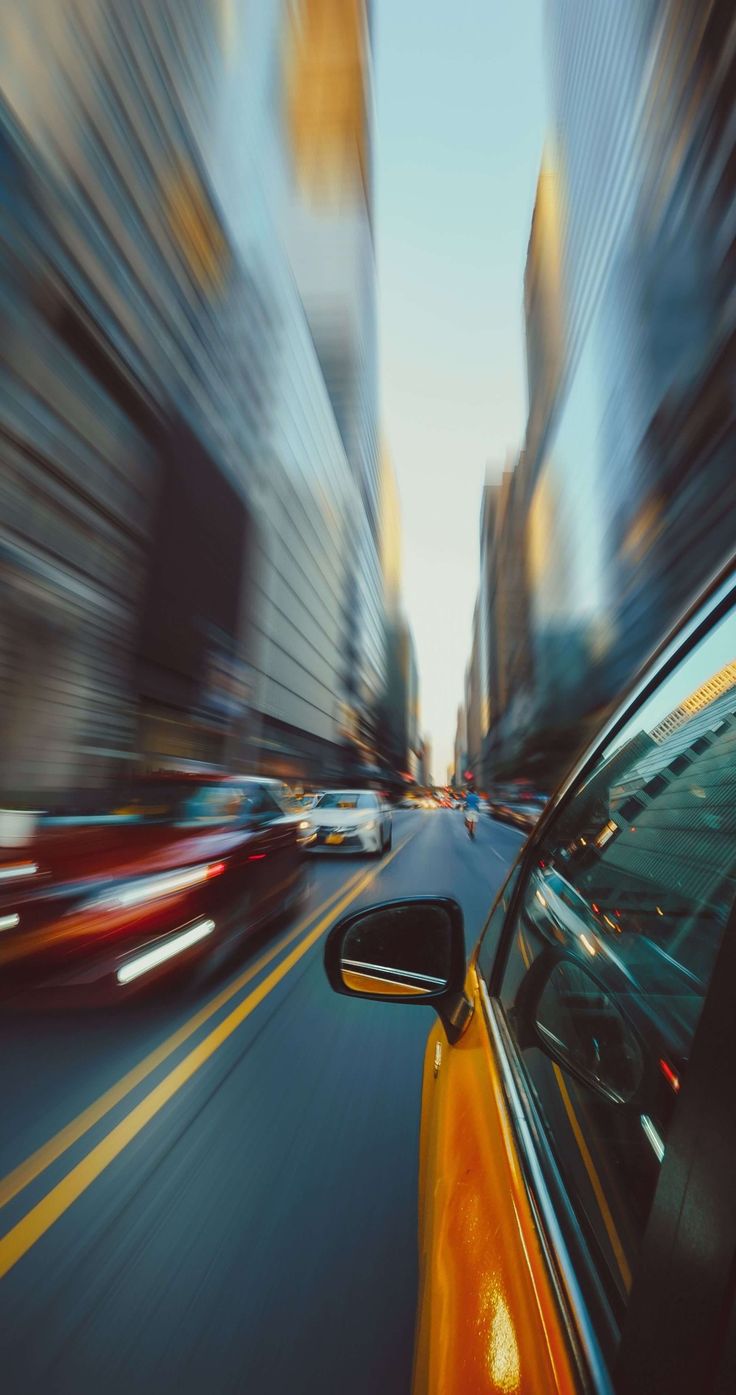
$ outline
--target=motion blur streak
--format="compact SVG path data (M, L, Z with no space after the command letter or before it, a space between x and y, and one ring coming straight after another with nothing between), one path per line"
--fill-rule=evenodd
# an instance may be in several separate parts
M734 364L736 333L734 206L734 8L731 0L708 0L691 6L679 0L546 0L546 46L551 72L550 132L541 164L526 256L524 304L529 409L524 438L505 460L491 465L481 503L480 578L468 668L457 722L454 769L458 784L467 765L480 786L528 778L538 790L551 790L610 710L617 695L733 548L736 511Z
M131 0L124 10L112 0L6 0L0 19L0 298L2 359L0 505L0 737L0 788L9 807L76 818L95 810L96 792L140 770L186 760L316 782L400 776L387 764L386 653L382 526L388 492L379 445L372 176L370 7L366 0L257 0Z
M125 984L150 971L193 945L214 931L216 923L210 919L199 923L167 943L135 959L117 970L118 983Z
M5 1276L58 1219L238 1028L278 984L318 941L336 918L373 882L380 871L388 865L416 835L410 834L383 863L363 876L352 890L340 898L332 909L271 973L196 1047L75 1167L0 1240L0 1278Z
M307 929L316 916L324 915L331 904L357 884L364 874L358 871L340 891L327 898L313 913L301 919L291 931L251 964L247 969L129 1072L32 1155L0 1181L0 1207L4 1206L68 1150L150 1075L275 958Z

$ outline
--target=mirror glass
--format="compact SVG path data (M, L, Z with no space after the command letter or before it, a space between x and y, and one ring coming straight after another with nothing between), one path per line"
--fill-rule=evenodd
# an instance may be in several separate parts
M341 951L341 972L345 987L356 993L377 993L408 998L436 996L447 988L451 967L452 923L448 912L441 907L426 903L410 903L366 912L346 932Z
M608 1096L622 1102L630 1100L642 1085L644 1062L638 1039L617 1004L585 969L571 961L561 960L552 970L541 994L536 1008L536 1027L540 1042L548 1055L573 1068L592 1085L604 1090Z

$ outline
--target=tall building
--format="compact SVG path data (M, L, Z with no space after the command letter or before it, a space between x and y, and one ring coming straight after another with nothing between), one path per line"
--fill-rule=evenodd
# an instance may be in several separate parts
M114 6L9 2L0 15L0 162L3 172L0 296L3 392L0 457L0 785L7 796L42 801L109 780L152 743L210 759L224 749L223 702L242 712L241 605L247 586L248 507L234 451L224 449L218 425L239 415L223 367L219 313L235 280L230 244L211 190L204 159L217 37L209 7L194 11L175 38L161 2L137 11L130 25ZM175 596L160 654L151 661L150 646L171 589L159 558L165 549L197 559L200 587ZM255 319L262 312L256 288L242 283L239 293ZM252 439L260 428L258 405L242 430ZM259 404L262 378L260 369L245 385Z
M432 763L432 748L429 736L425 736L422 745L423 778L421 783L426 786L431 786L434 782Z
M454 749L454 782L457 787L463 787L465 776L465 771L467 767L467 730L466 711L464 705L460 704L457 710L457 716Z
M292 202L286 222L290 259L342 441L361 501L355 516L352 570L345 583L350 601L346 617L351 631L345 680L365 755L375 743L377 715L385 686L384 621L381 561L381 463L378 435L378 386L374 255L372 221L371 74L370 5L367 0L290 0L283 52L285 87L284 117L294 172Z
M400 615L387 624L387 680L383 724L383 750L387 767L393 776L401 780L418 780L422 748L420 724L419 680L414 643L411 630L404 616Z
M725 58L736 20L722 0L694 11L676 0L623 0L619 5L588 5L585 0L549 0L549 49L552 59L553 144L557 173L554 223L539 221L539 198L532 231L527 291L536 284L546 245L551 266L559 249L564 354L551 402L538 411L539 394L531 394L542 323L549 362L555 363L560 337L549 307L540 323L527 293L527 333L530 346L530 420L527 445L533 456L531 601L538 713L564 712L569 725L594 720L732 544L729 522L736 504L736 481L731 464L736 426L730 381L733 349L731 231L734 88Z
M549 426L562 376L565 358L564 302L563 298L559 176L548 147L538 179L524 277L524 303L528 404L528 416L526 434L526 456L535 463Z
M385 614L389 618L394 618L399 614L401 603L402 576L401 527L401 509L396 472L388 449L384 441L381 448L380 507L379 516L380 524L381 564L383 580Z
M0 15L0 162L3 172L2 279L0 289L4 389L0 516L0 762L3 793L42 802L70 788L98 785L136 764L183 758L255 765L278 773L339 779L366 745L365 708L381 684L384 665L381 578L370 489L373 355L365 349L366 373L356 373L350 433L295 277L291 231L299 203L299 147L273 83L285 70L282 0L250 6L185 5L173 24L169 0L154 0L125 14L108 0L89 5L11 0ZM366 304L364 346L372 343L372 254L360 259L361 303ZM342 99L363 109L366 95L359 72L346 68Z
M482 751L481 730L481 708L482 704L480 650L480 604L477 598L474 610L472 636L471 653L465 676L465 699L467 751L467 768L471 770L477 782L479 776Z
M516 758L529 730L533 703L533 662L530 626L528 573L528 531L530 486L527 456L522 451L515 462L511 459L498 484L488 483L484 490L481 512L481 578L479 598L479 632L481 675L480 777L485 785L507 772L506 767Z

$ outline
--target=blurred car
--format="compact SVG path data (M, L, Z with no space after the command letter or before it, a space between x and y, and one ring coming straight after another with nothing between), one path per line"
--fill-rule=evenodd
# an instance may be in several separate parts
M309 814L309 824L314 836L309 846L312 851L362 852L367 854L380 855L388 851L392 844L392 812L374 791L328 791L320 796Z
M528 833L535 827L545 808L547 801L546 796L528 793L522 796L495 795L488 801L487 810L491 817L514 826Z
M421 896L356 910L333 929L324 950L329 982L338 993L437 1009L425 1052L419 1173L421 1271L413 1395L467 1395L483 1391L596 1392L600 1395L736 1390L736 1297L734 1293L736 1116L730 1087L736 1065L736 857L733 804L736 751L736 564L731 564L663 645L544 811L500 892L467 967L461 909L453 899Z
M204 957L220 956L241 938L295 904L304 889L303 843L308 834L305 821L284 814L269 782L241 777L173 776L144 780L118 797L94 819L43 819L25 848L0 848L0 982L6 989L20 984L74 986L125 993L176 967Z

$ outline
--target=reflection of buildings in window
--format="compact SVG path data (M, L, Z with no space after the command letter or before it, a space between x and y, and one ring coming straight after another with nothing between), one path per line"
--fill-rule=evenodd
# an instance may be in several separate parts
M697 689L656 726L651 731L652 739L661 743L666 737L689 721L695 713L712 704L715 700L731 690L736 684L736 660L726 665L711 678Z

